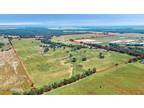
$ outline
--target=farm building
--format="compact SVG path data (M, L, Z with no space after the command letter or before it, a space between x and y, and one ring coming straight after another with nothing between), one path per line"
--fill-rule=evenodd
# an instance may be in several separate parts
M95 40L89 39L80 39L78 40L74 40L75 42L84 43L97 44L102 43Z
M40 47L50 47L50 44L41 44Z
M20 39L20 36L18 36L8 35L7 38L18 39Z
M39 39L37 40L42 39L45 37L43 36L35 36L35 39Z

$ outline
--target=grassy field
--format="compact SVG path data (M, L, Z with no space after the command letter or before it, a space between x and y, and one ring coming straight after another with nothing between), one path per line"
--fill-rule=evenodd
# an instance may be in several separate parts
M122 54L114 52L110 52L102 51L105 57L104 59L99 59L98 56L99 52L102 52L98 49L81 49L80 51L76 51L71 54L77 58L77 62L73 63L74 67L73 72L73 74L75 74L81 71L94 66L95 67L99 70L106 68L114 64L118 63L123 63L123 64L117 67L111 68L113 69L106 70L102 72L96 72L98 73L94 75L81 80L77 82L70 85L64 86L66 87L59 88L50 92L46 93L46 94L50 95L51 94L57 95L57 94L61 95L66 94L71 94L75 95L77 94L82 95L104 94L144 94L144 82L143 84L144 78L144 68L143 64L140 64L139 62L131 64L124 64L123 62L130 58L132 58L131 57L125 54ZM113 37L109 38L100 38L96 40L101 41L105 44L112 40L118 39L118 37ZM81 58L82 56L87 57L87 60L83 62L82 63Z
M30 40L16 40L13 42L16 49L21 58L24 62L30 75L31 76L34 83L36 87L40 87L48 84L49 83L61 80L68 77L71 73L72 69L72 67L70 63L65 63L65 57L67 57L68 56L67 51L68 49L63 50L62 48L56 49L54 52L53 49L51 49L47 52L49 53L42 54L41 50L39 46L40 45L40 41L32 39L28 39Z
M90 69L94 67L96 67L96 68L98 71L112 66L116 64L118 64L122 63L126 61L130 58L132 58L131 56L124 54L122 54L114 52L108 51L110 52L104 51L106 50L96 49L83 48L81 49L76 51L72 51L70 54L72 55L72 57L76 58L76 62L72 63L73 65L73 75L74 75L81 72L88 70L90 67ZM102 52L104 56L104 59L100 59L99 57L99 53ZM82 59L84 56L87 60L86 61L82 61Z
M46 93L49 95L51 94L58 95L64 95L68 94L79 95L96 95L100 94L104 95L113 94L144 94L144 69L143 64L141 64L137 62L138 63L123 65L119 67L115 68L114 68L110 70L102 72L103 73L98 73L94 75L81 80L73 84L65 86L66 87L59 88L50 92Z
M57 48L54 52L53 49L50 49L47 53L43 54L39 46L41 44L40 41L32 39L24 39L20 40L14 40L13 42L16 49L16 50L26 66L29 73L36 87L41 87L48 84L52 82L59 81L65 78L67 78L71 76L89 69L95 67L99 70L107 68L117 63L122 63L132 57L129 56L124 54L120 54L115 52L108 52L103 50L103 51L99 49L95 49L83 48L79 50L73 51L72 52L70 48L62 49L64 48ZM76 58L76 62L72 62L71 63L69 55L71 54L73 58L74 57ZM105 57L104 59L100 59L99 56L99 52L103 52L103 53ZM86 61L82 61L82 58L85 57L88 59Z

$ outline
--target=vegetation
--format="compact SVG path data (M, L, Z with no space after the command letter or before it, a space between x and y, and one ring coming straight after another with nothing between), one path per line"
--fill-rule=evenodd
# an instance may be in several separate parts
M102 59L104 58L104 56L102 52L99 53L99 58Z
M88 58L84 57L83 56L82 61L86 61L87 59Z
M95 70L96 69L90 70L93 67L97 67L97 72L98 76L101 72L101 70L103 70L113 66L119 68L119 64L123 64L129 60L134 58L124 53L123 50L117 50L113 48L107 46L97 45L93 46L88 44L86 45L81 45L67 44L60 42L52 41L48 39L38 40L31 39L27 40L22 39L22 40L15 41L15 39L13 42L15 46L17 51L27 66L27 68L36 86L36 89L31 89L33 90L23 93L26 94L42 94L45 92L53 90L57 88L58 90L63 86L71 83L83 78L92 74L91 72ZM43 55L39 52L41 52L40 48L46 50L44 55ZM44 47L40 45L43 44L41 43L49 45L46 47ZM103 85L99 85L98 88L103 88ZM100 49L104 49L102 53ZM30 47L25 47L27 46L32 46ZM104 59L99 59L99 58L103 58ZM140 56L135 56L138 57Z
M45 85L54 81L58 81L64 79L64 78L68 78L72 70L71 69L72 67L70 63L65 63L66 60L63 58L66 58L68 55L69 54L65 51L69 51L71 49L67 48L64 51L63 48L59 48L54 51L52 50L54 49L50 48L48 49L50 50L43 55L41 52L44 50L39 47L39 45L42 43L38 40L30 39L22 39L20 40L13 40L13 43L16 49L16 50L20 57L23 61L26 66L29 73L32 78L33 81L36 87L41 87Z
M122 95L122 94L129 95L135 94L139 95L143 95L144 93L144 71L143 73L144 68L143 64L138 63L140 62L136 62L132 64L128 64L124 65L104 71L105 72L98 73L86 78L81 80L74 84L68 85L64 87L56 89L46 93L48 95L70 95L68 94L75 95L115 95L113 94Z
M73 76L69 78L63 80L59 82L54 82L50 84L48 84L48 85L41 88L36 88L31 90L27 92L27 91L21 94L28 95L39 95L45 93L43 92L47 92L57 88L61 87L65 85L70 84L77 81L78 80L82 79L95 73L96 73L96 68L93 68L91 71L90 69L86 71L79 74ZM20 94L22 93L12 93L16 95Z
M4 43L0 43L0 47L1 49L4 45Z

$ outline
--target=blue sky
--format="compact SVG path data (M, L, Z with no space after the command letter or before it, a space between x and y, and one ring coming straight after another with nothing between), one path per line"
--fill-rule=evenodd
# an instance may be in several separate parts
M13 15L15 14L4 15L0 14L0 25L36 25L53 26L91 26L108 25L144 25L144 14L142 15L136 14L138 15L128 14L93 14L58 14L38 14L21 14Z

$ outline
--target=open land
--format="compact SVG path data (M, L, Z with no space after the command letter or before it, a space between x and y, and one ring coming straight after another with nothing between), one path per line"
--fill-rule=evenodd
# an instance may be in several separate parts
M74 48L61 46L63 47L49 47L47 43L47 47L41 47L42 41L34 38L23 38L19 39L12 39L13 48L15 48L0 53L1 56L7 56L7 59L3 57L0 70L6 70L0 74L1 76L6 78L0 80L3 84L0 88L4 89L3 91L11 92L14 91L23 91L27 89L31 89L31 85L29 80L31 80L32 85L36 88L40 88L46 85L50 84L54 82L58 82L64 79L69 78L87 70L95 67L97 71L96 73L92 75L75 82L44 93L45 94L60 94L58 95L65 94L84 94L88 95L99 94L144 94L144 67L140 60L136 62L132 63L127 63L128 60L134 57L125 53L121 53L113 51L108 51L103 49L97 48L83 47L79 49L74 50ZM63 35L59 37L55 36L52 37L51 42L56 43L61 43L67 45L81 45L83 46L82 42L85 42L94 44L107 45L112 45L109 43L117 43L117 40L120 40L118 44L121 46L125 46L125 48L133 48L133 46L127 46L127 44L133 44L140 43L141 38L143 38L143 35L138 36L130 34L116 34L118 33L108 35L100 33L93 33L91 34ZM11 87L9 83L8 83L11 78L15 86ZM137 46L137 51L141 50L142 46ZM104 58L100 58L100 54L102 54ZM48 48L46 52L45 53L45 48ZM135 41L129 41L133 39ZM4 80L6 84L2 82Z

